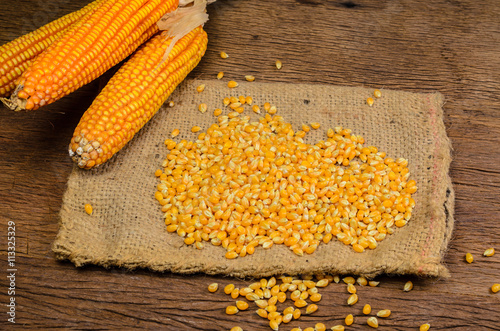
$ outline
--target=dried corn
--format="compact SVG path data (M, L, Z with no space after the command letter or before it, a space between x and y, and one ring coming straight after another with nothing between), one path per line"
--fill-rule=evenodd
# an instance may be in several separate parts
M16 110L33 110L55 101L97 78L110 68L124 59L159 30L155 23L167 12L176 8L178 2L174 0L106 0L90 15L84 17L71 26L59 39L38 56L17 81L17 86L10 100L16 106Z
M29 66L34 58L46 49L71 27L74 23L95 11L105 0L98 0L91 3L79 10L64 16L10 42L0 46L0 97L6 97L10 95L16 86L15 82Z
M119 70L112 78L82 117L75 131L69 147L69 154L79 167L88 169L105 162L125 145L147 122L156 112L175 88L199 62L205 51L207 43L207 37L202 28L198 27L179 40L170 52L167 61L162 62L162 58L166 49L170 43L171 39L165 40L164 33L157 35L149 41L126 63Z

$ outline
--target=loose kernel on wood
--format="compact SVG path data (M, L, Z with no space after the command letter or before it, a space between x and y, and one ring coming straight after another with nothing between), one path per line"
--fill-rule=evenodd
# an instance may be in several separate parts
M326 330L326 326L322 323L316 323L314 329L314 331L324 331Z
M495 254L495 250L494 248L490 248L486 250L485 251L483 254L485 257L490 257L494 255Z
M428 331L430 328L430 324L427 323L425 324L420 325L420 326L419 330L422 331Z
M255 80L255 77L251 75L246 75L245 78L247 81L252 82Z
M413 288L413 283L410 281L409 281L405 283L403 291L408 292L412 290Z
M279 60L278 59L275 63L275 65L278 70L282 68L282 62Z
M347 303L349 305L354 305L356 302L357 304L358 298L357 294L353 294L348 298Z
M224 74L223 72L219 72L217 75L217 79L219 80L223 78Z
M221 53L220 51L220 56L221 58L225 59L229 57L227 53L222 51Z
M369 286L373 287L377 287L380 283L379 281L370 281L368 282Z
M345 329L346 328L342 325L336 325L330 328L332 329L330 330L335 331L344 331Z
M218 283L213 283L208 286L208 291L214 293L212 292L216 292L218 289Z
M370 327L374 328L378 328L379 324L378 325L378 321L376 317L370 317L367 319L367 323Z
M364 286L368 285L368 282L366 278L362 276L361 276L359 277L358 277L356 281L360 286Z
M349 326L349 325L353 324L354 320L354 316L351 314L350 314L346 316L345 320L345 324Z
M310 314L318 310L318 306L315 304L311 304L306 307L306 314Z
M241 327L237 326L236 326L230 329L232 330L229 331L243 331L243 329Z
M387 309L383 309L385 310L379 310L381 311L377 312L377 316L380 317L384 317L382 318L389 317L391 315L391 311Z
M225 294L230 295L235 288L235 285L233 284L229 284L225 286L224 291Z
M243 301L236 301L236 307L240 310L244 310L248 309L249 306L247 302Z
M493 284L491 288L491 291L494 293L496 293L500 291L500 284L496 283L497 284Z
M371 306L369 304L365 304L365 306L363 308L363 314L368 315L371 313Z
M239 310L238 309L236 306L227 306L226 309L226 314L231 315L238 313Z

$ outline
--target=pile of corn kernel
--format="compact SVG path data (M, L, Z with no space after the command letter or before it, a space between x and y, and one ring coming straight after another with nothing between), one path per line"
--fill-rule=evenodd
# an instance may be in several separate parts
M185 244L201 249L206 242L226 248L226 258L231 259L252 254L258 246L268 249L275 244L284 244L297 255L312 254L322 242L326 244L334 238L360 253L367 249L375 249L380 241L410 220L415 203L411 195L417 191L416 181L409 179L408 160L401 158L394 160L373 146L364 146L363 138L342 127L329 128L326 133L327 139L312 145L303 141L310 128L319 129L320 123L305 124L297 131L280 116L276 115L277 107L267 102L262 106L266 114L257 121L251 121L249 116L242 115L247 105L256 113L262 113L251 97L225 97L223 103L230 113L224 115L219 107L213 111L218 120L193 141L183 140L177 143L171 139L164 141L170 153L155 174L160 179L155 196L163 211L168 232L175 232L184 239ZM199 110L205 112L208 105L200 103ZM202 129L196 125L191 131L196 132ZM206 86L199 86L197 92L202 92ZM179 130L173 130L172 136L179 134Z
M239 289L232 284L226 285L223 290L225 294L230 295L232 299L236 300L234 305L226 306L226 314L233 315L249 308L252 303L256 306L256 314L269 321L269 327L274 331L278 331L281 325L299 319L302 314L301 308L305 308L304 314L308 315L312 314L318 310L318 305L321 300L320 289L327 287L331 282L340 283L340 276L317 275L315 282L313 276L293 277L284 276L265 278L251 284L247 287ZM346 289L349 296L345 304L352 306L358 302L358 298L356 286L368 286L375 287L379 285L378 281L368 280L364 277L354 278L349 276L341 279L346 285ZM386 318L391 316L391 310L387 309L380 310L373 316L369 316L372 312L372 308L369 304L365 304L361 312L368 317L363 322L373 328L379 328L379 318ZM354 324L354 317L351 313L344 318L344 325L338 324L329 328L333 331L344 331L346 326ZM291 329L291 331L325 331L328 327L323 323L317 323L313 326L303 329L299 327ZM216 293L219 287L218 283L213 283L208 286L209 292ZM402 290L407 292L413 289L412 281L408 281ZM277 306L281 303L285 306L288 299L294 303L280 311ZM430 325L426 323L420 326L421 331L429 331ZM235 326L230 331L243 331L241 327ZM277 280L282 281L279 285Z

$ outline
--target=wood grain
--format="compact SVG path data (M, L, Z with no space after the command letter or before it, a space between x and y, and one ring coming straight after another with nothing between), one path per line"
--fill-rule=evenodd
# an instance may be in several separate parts
M371 87L423 92L438 91L445 95L445 124L453 146L453 160L450 171L456 193L455 230L445 261L452 274L450 279L421 279L409 277L382 277L378 288L359 288L360 301L353 307L347 307L345 285L332 285L322 290L323 298L316 313L280 328L286 330L299 326L306 327L320 321L329 327L342 322L347 313L355 314L355 323L351 329L368 330L360 309L369 302L374 310L391 309L393 313L389 319L379 319L382 330L416 330L421 323L429 322L434 330L500 330L500 294L493 294L488 290L493 283L500 283L500 254L487 258L480 256L488 246L500 249L499 226L500 158L498 152L500 140L500 23L500 7L497 1L445 0L428 1L390 0L281 0L219 0L209 8L210 21L205 25L210 39L207 54L190 76L209 78L224 70L227 79L241 80L246 73L254 75L257 81L315 83ZM50 249L58 229L58 211L72 163L67 154L67 145L78 120L105 81L105 76L56 103L36 112L16 113L0 107L0 236L6 238L8 220L15 221L17 246L16 309L16 327L24 329L49 328L106 329L227 330L238 324L246 330L269 330L267 322L255 315L253 308L233 316L224 314L224 308L233 301L220 290L213 294L207 292L208 283L217 282L222 286L231 282L243 287L250 281L201 275L187 276L155 273L144 270L103 269L91 266L77 269L70 263L56 261ZM0 43L4 43L49 21L79 8L90 1L50 0L46 1L4 0L0 3ZM7 264L6 244L2 238L1 252L0 302L8 303L6 274ZM414 290L406 294L401 288L408 279L414 280ZM474 254L475 262L469 265L463 261L466 251ZM1 328L13 328L2 311ZM283 61L283 68L278 72L274 66L275 59ZM223 61L217 54L223 50L231 56Z

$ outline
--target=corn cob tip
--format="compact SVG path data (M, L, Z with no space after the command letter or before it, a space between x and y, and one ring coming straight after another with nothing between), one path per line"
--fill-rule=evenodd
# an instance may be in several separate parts
M80 168L89 169L99 164L99 160L103 155L103 150L101 144L97 140L89 141L82 133L81 135L77 135L72 138L68 151L71 158Z
M27 102L27 100L26 99L22 99L18 97L18 92L22 90L25 87L22 85L18 85L13 93L10 98L0 98L0 101L7 107L12 110L16 111L29 110L26 106Z

